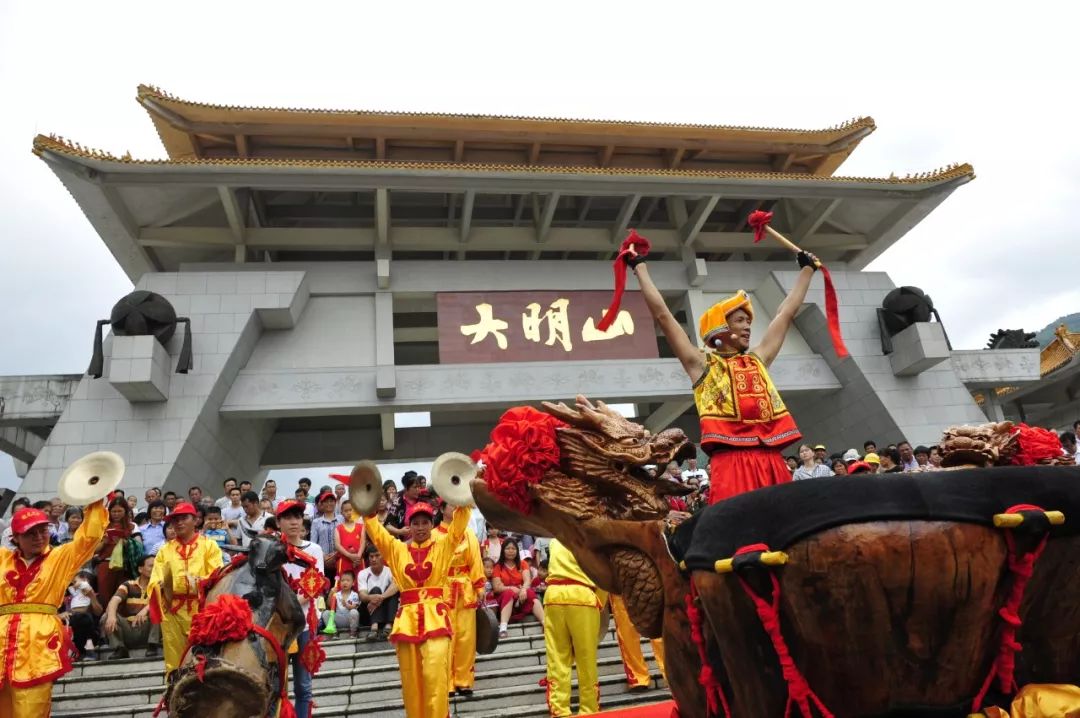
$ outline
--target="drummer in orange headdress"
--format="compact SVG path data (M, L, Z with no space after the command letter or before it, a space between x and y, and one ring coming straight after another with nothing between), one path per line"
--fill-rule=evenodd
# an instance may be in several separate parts
M703 351L692 342L666 305L662 296L650 278L644 258L631 252L625 256L627 264L634 270L649 308L693 384L695 403L700 418L701 446L710 456L710 503L761 487L790 481L791 477L780 450L799 440L801 435L770 377L767 368L777 356L797 311L804 301L813 274L820 263L814 255L802 251L797 256L800 270L794 285L780 306L760 342L751 349L751 325L754 314L749 296L742 290L710 308L699 320L701 339L707 350Z

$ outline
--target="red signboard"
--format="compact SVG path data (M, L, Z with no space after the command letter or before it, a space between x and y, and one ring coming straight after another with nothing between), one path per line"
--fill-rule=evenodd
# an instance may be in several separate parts
M624 296L619 314L611 327L605 332L598 331L595 325L602 317L610 301L610 292L594 291L559 292L555 291L514 291L474 293L438 293L437 300L440 364L483 363L559 360L563 359L588 360L658 358L658 349L653 321L640 292L627 292Z

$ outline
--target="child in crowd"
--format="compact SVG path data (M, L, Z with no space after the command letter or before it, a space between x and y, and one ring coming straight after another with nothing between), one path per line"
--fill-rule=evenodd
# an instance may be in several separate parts
M335 612L335 624L338 628L338 635L344 634L347 630L349 635L354 638L357 634L359 625L359 611L360 599L359 595L354 589L354 576L352 572L345 571L338 578L338 590L333 592L329 609L324 613L324 621L328 621L328 615L331 610Z
M225 526L222 516L221 509L215 505L213 505L205 509L205 515L203 528L202 532L204 536L214 541L222 548L232 543L231 537Z
M82 570L75 575L68 589L68 611L60 617L65 620L72 630L75 649L79 659L97 660L94 644L98 638L96 617L102 614L102 607L90 583L93 579L93 574L87 570ZM90 648L85 648L89 642Z
M544 559L539 562L536 569L537 574L532 582L531 587L540 599L542 598L547 588L548 564L548 560Z
M482 561L485 575L485 583L482 596L483 605L488 608L498 609L498 600L494 593L492 579L495 561L489 557L485 556Z

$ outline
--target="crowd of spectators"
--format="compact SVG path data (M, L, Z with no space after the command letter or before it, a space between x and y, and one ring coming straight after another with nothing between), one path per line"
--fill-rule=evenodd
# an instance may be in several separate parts
M95 659L99 648L110 645L109 658L125 658L133 648L146 648L149 657L160 654L160 631L148 621L147 585L156 552L174 535L165 519L179 501L176 492L147 489L142 502L118 489L109 500L109 526L93 558L73 580L60 613L72 629L79 658ZM319 546L331 587L320 601L323 632L375 642L387 640L396 610L398 590L380 554L367 540L360 517L355 516L343 484L321 486L313 495L311 479L302 478L294 496L305 503L304 539ZM531 617L542 620L547 561L545 539L499 531L475 511L473 528L479 538L486 582L480 601L498 614L501 634L506 635L508 624ZM803 443L785 459L794 481L833 476L929 472L941 469L942 456L937 446L912 445L908 440L882 446L868 439L861 448L831 453L824 444ZM224 480L221 497L214 501L199 485L189 488L186 498L196 507L198 528L226 550L247 546L255 535L278 530L274 512L281 502L274 479L268 479L257 493L249 481ZM386 480L376 518L397 538L407 542L411 532L404 518L409 507L419 501L437 502L424 477L410 470L397 482ZM687 485L686 495L669 498L673 512L693 514L707 506L710 478L708 467L691 458L687 463L645 468L652 477ZM19 497L12 502L11 513L26 505L44 510L50 516L50 541L54 546L69 542L84 519L81 508L65 506L59 498L35 502ZM1080 465L1079 421L1059 435L1064 453ZM0 544L13 549L10 528L4 528Z

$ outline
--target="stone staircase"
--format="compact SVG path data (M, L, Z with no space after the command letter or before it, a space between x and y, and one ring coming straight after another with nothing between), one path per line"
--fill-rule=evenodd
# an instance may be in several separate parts
M349 639L331 639L324 643L328 658L314 681L315 716L377 715L386 718L404 718L396 656L388 642L369 644ZM469 698L457 697L451 700L451 715L525 718L547 716L545 689L539 685L546 667L542 626L531 622L510 626L510 636L500 641L497 652L477 659L475 693ZM164 689L162 661L133 658L110 661L77 662L73 671L56 683L53 694L53 718L149 718ZM599 646L598 662L602 709L657 702L671 698L653 663L650 644L643 642L642 649L654 670L648 692L629 693L614 631L610 629Z

